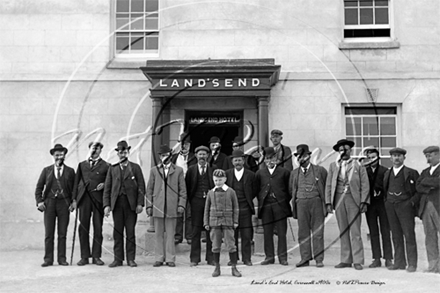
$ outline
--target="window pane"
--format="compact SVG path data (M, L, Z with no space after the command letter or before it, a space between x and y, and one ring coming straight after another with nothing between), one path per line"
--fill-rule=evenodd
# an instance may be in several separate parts
M348 25L358 25L358 16L357 9L345 9L345 24Z
M357 7L358 0L345 0L344 2L344 6L347 7Z
M388 6L388 0L376 0L375 3L376 8L378 6Z
M158 19L154 19L153 17L153 19L147 18L146 21L145 25L146 25L145 29L152 30L157 30L158 28Z
M381 135L396 135L396 121L394 117L381 117L380 120L380 131Z
M158 48L158 37L156 36L151 36L146 38L146 49L149 50L157 50Z
M363 147L362 144L362 138L360 137L347 136L347 139L350 140L354 141L355 142L355 146L353 147L357 148L361 148Z
M131 36L131 50L142 50L144 49L143 42L143 38L144 40L143 34L133 33Z
M380 141L381 141L381 147L384 148L394 148L396 145L396 137L382 137Z
M377 135L379 134L378 123L378 118L372 117L364 117L363 128L363 134L364 136L371 135Z
M373 9L371 8L362 8L364 9L360 9L360 24L373 24Z
M367 138L369 137L364 137L363 142L363 147L371 146L378 147L379 145L379 138L377 137L373 137Z
M116 38L116 49L118 53L122 53L125 51L127 51L128 53L129 43L129 39L128 35L122 35L124 36L117 35Z
M142 16L143 15L136 15L138 14L134 15L133 16L131 19L132 20L131 25L131 30L143 30L144 28L144 20Z
M129 24L128 26L129 21L129 18L118 18L116 21L116 29L119 30L129 30Z
M361 0L360 2L360 6L371 6L373 5L373 1L371 0Z
M355 115L377 115L396 114L396 108L394 107L346 107L345 110L345 114L350 115L348 114Z
M117 0L117 4L116 4L117 6L116 11L119 12L128 12L129 10L129 0Z
M375 11L375 24L387 24L389 23L388 14L388 8L376 8Z
M132 12L144 12L144 8L143 6L144 0L132 0L131 9Z
M361 135L361 118L351 117L347 117L346 120L346 134L349 135Z
M146 7L145 11L149 12L153 11L157 11L158 9L158 0L146 0Z

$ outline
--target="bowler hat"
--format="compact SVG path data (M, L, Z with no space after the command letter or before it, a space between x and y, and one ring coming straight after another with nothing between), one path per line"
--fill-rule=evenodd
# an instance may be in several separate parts
M239 136L236 136L233 140L232 142L238 144L243 144L243 137Z
M220 143L220 139L216 136L212 136L214 137L211 137L209 143Z
M91 148L92 145L93 147L93 145L97 147L100 147L101 149L103 148L103 144L100 142L93 142L93 141L89 143L88 147Z
M54 152L57 151L63 151L65 155L66 153L67 155L68 149L62 146L62 144L55 144L55 146L50 150L50 154L53 155Z
M167 144L162 144L164 145L161 145L159 149L158 154L163 154L172 152L172 151Z
M202 146L197 146L199 147L195 148L195 152L196 154L200 151L204 151L208 153L210 152L210 149L208 147L201 145Z
M220 169L217 169L213 171L213 176L218 177L226 177L226 174L224 170Z
M268 147L264 148L264 155L265 157L270 158L274 156L275 155L276 155L275 149L272 147Z
M179 137L179 142L182 143L190 143L192 142L190 138L190 135L188 133L184 132L185 133L181 133Z
M234 150L232 153L231 158L244 157L245 155L243 151L239 150Z
M124 140L117 142L117 147L114 149L117 151L124 150L128 150L128 152L131 148L132 147L127 145L129 144Z
M440 152L440 150L439 146L430 146L426 148L423 151L424 154L435 152Z
M395 148L394 148L389 151L390 155L397 154L399 154L406 155L407 151L406 150L402 148L397 147Z
M271 132L271 135L278 135L282 136L283 134L283 132L282 131L277 129L273 129Z
M340 140L333 146L333 150L338 151L339 151L339 147L342 146L347 145L351 148L356 144L352 141L346 139L342 139Z
M309 146L305 144L301 144L297 146L297 150L295 154L294 152L294 156L302 155L307 154L311 154L310 149L309 151Z

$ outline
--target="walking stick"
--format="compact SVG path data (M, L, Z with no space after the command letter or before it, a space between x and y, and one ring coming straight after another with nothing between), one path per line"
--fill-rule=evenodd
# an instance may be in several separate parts
M291 232L292 233L293 241L296 241L294 234L293 229L291 225L291 223L289 219L286 220L288 221Z
M75 222L74 226L73 239L71 253L70 265L72 265L73 260L73 256L74 252L75 242L77 227L78 208L76 208L75 215Z

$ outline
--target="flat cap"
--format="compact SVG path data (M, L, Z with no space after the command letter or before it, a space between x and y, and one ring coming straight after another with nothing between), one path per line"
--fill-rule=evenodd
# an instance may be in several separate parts
M218 177L226 177L226 174L224 170L220 169L216 169L215 171L214 169L213 176Z
M423 151L424 154L435 152L440 152L440 150L439 146L430 146L426 148Z
M211 150L207 147L202 145L200 147L199 145L196 149L195 147L195 151L196 155L199 151L206 151L208 154L210 151Z
M395 148L394 148L389 151L390 155L392 155L396 153L399 154L406 155L407 151L406 150L402 148L397 147Z
M218 136L213 136L212 138L211 136L209 143L220 143L220 138L216 137Z
M283 133L282 131L277 129L273 129L271 132L271 135L281 135L282 137Z

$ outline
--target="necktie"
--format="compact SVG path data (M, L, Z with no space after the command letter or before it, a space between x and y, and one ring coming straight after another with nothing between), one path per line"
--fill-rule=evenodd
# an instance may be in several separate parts
M165 178L167 178L168 172L168 167L166 166L164 166L164 172Z
M61 167L57 167L57 179L60 179L61 175Z
M219 187L214 189L216 190L214 191L219 192L221 192L225 191L221 188Z
M303 168L304 177L307 173L307 168Z
M201 175L204 175L205 173L205 165L201 166L202 172L201 170Z
M340 169L342 179L345 179L346 175L346 161L343 161L341 165L341 171Z

